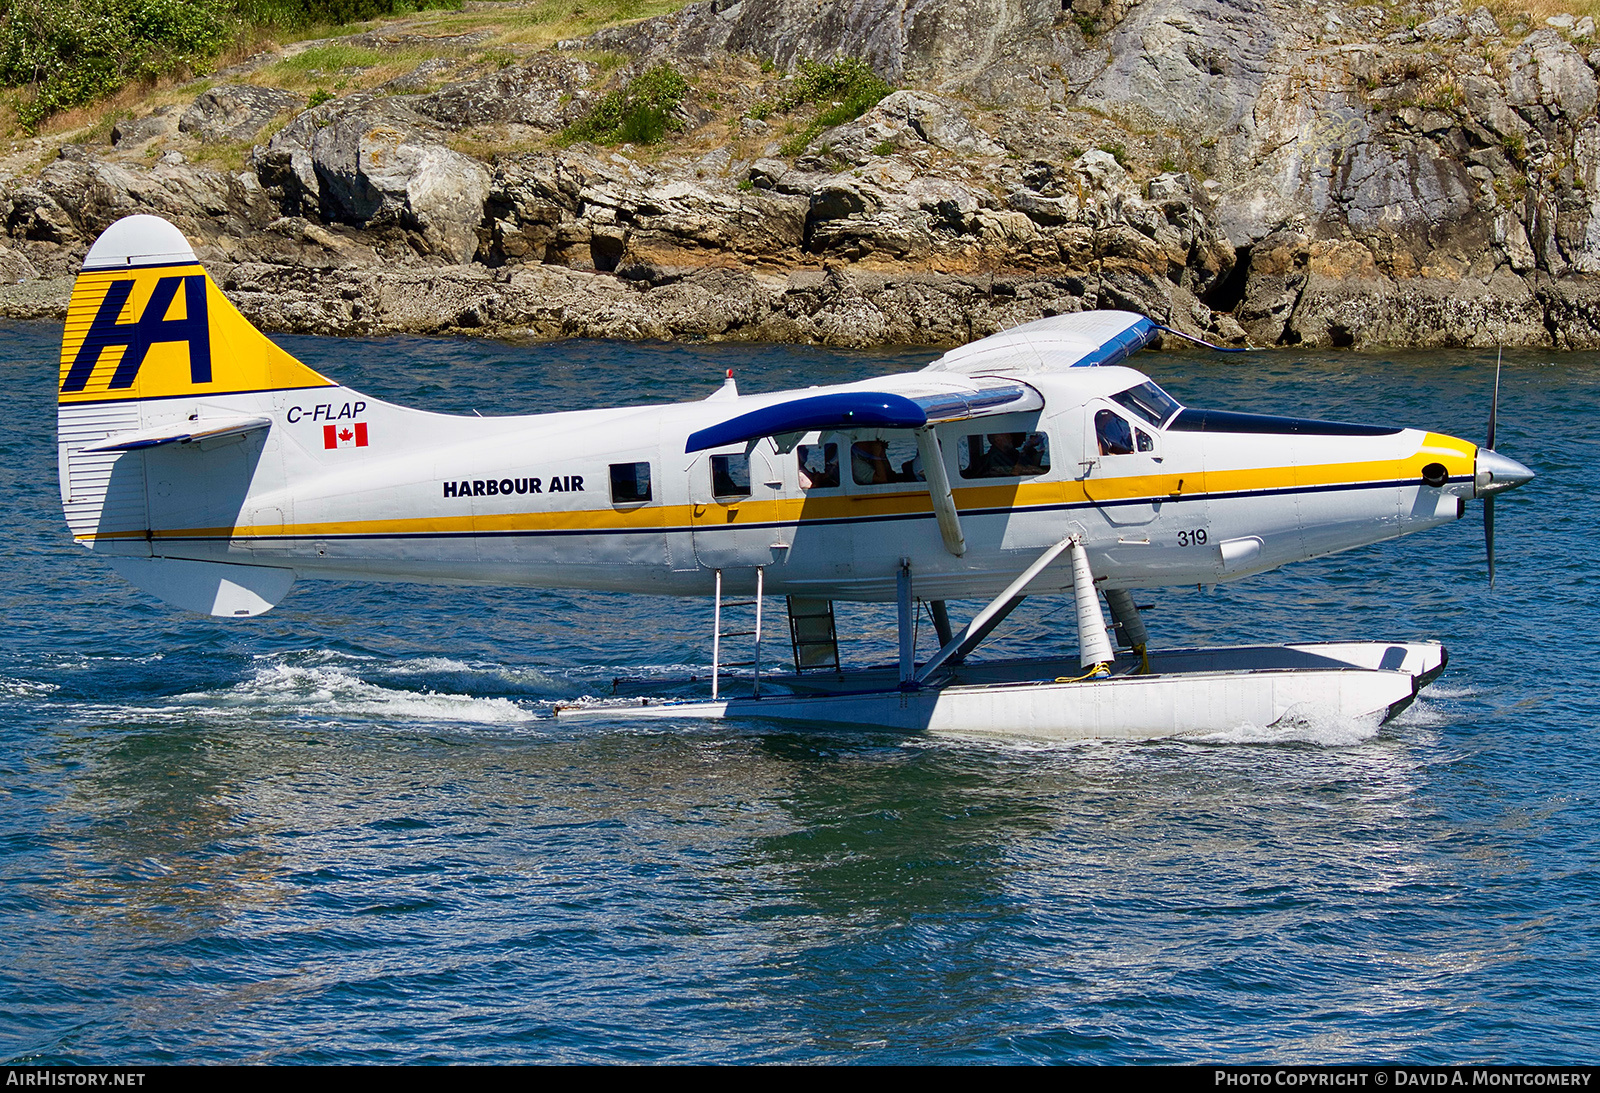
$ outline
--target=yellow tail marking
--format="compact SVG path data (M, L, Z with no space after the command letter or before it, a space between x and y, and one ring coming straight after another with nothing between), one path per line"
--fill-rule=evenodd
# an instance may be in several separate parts
M57 393L61 403L99 402L328 386L336 384L294 359L254 328L231 304L199 264L138 269L84 272L75 283L65 325Z

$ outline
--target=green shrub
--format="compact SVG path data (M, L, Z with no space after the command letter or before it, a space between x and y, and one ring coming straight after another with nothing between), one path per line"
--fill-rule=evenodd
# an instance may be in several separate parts
M832 103L826 113L839 116L839 120L824 124L838 124L858 117L892 91L891 87L862 60L852 57L841 57L828 62L800 61L798 75L780 98L777 107L780 111L788 111L807 103Z
M784 155L795 155L802 151L824 130L858 118L894 89L859 58L843 57L826 62L801 60L797 75L767 112L789 112L803 105L815 103L822 107L809 125L784 144L781 150Z
M621 143L648 144L659 142L670 131L679 127L680 123L671 116L689 92L688 82L676 69L666 64L658 64L631 80L622 88L609 93L601 99L584 119L568 127L562 135L568 140L586 140L609 145Z
M410 13L421 9L440 8L459 8L462 0L230 0L230 5L243 21L250 25L283 29L301 29L312 26L342 24Z
M308 104L308 108L314 108L334 99L336 95L324 88L319 87L310 94Z
M220 52L230 39L229 13L222 0L0 0L0 85L33 87L34 93L19 104L19 117L25 127L34 130L42 119L57 110L92 102L134 79L149 78L174 70L197 68Z
M289 0L0 0L0 86L30 88L18 105L19 121L31 132L53 112L94 102L132 81L205 70L248 26L295 28L396 14L423 6L460 6L460 0Z

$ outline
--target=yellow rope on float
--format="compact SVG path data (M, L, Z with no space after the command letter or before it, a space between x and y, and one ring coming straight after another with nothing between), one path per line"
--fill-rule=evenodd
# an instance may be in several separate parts
M1110 662L1099 662L1090 668L1088 672L1078 677L1057 677L1053 682L1060 683L1074 683L1098 677L1102 678L1111 676Z

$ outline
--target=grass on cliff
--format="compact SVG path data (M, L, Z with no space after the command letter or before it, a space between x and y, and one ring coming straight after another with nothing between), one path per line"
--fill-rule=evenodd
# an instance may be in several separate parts
M485 30L492 35L490 42L502 45L547 46L560 40L585 37L603 27L675 12L691 0L498 0L492 5L482 4L428 18L430 32L458 34Z
M562 134L563 142L586 140L611 146L619 143L652 144L661 141L667 133L682 126L673 115L689 92L689 84L683 75L670 65L658 64L603 97L584 119L568 127Z
M760 104L749 113L752 118L763 120L775 113L791 113L807 105L816 105L819 109L812 121L792 136L781 148L782 155L798 155L824 130L858 118L894 90L861 59L853 57L841 57L827 62L801 60L796 74L773 100Z
M1588 15L1600 22L1600 0L1486 0L1485 4L1497 18L1503 28L1509 29L1519 16L1525 17L1532 26L1542 25L1545 18L1564 13L1580 17ZM1463 5L1463 10L1469 10L1474 4Z

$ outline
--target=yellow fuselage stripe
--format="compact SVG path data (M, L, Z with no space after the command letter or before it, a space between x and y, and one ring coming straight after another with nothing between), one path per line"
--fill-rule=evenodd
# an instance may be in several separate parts
M685 530L757 524L795 524L933 513L930 497L923 489L900 492L707 504L465 515L299 524L153 530L147 534L154 539L209 538L307 538L525 533ZM1454 479L1474 473L1476 447L1454 438L1430 433L1418 453L1402 459L1300 466L1289 466L970 487L954 490L958 510L1029 509L1071 505L1089 505L1140 499L1195 501L1216 495L1324 487L1364 488L1388 482L1420 481L1422 466L1439 461ZM146 538L145 531L78 536L80 540Z

